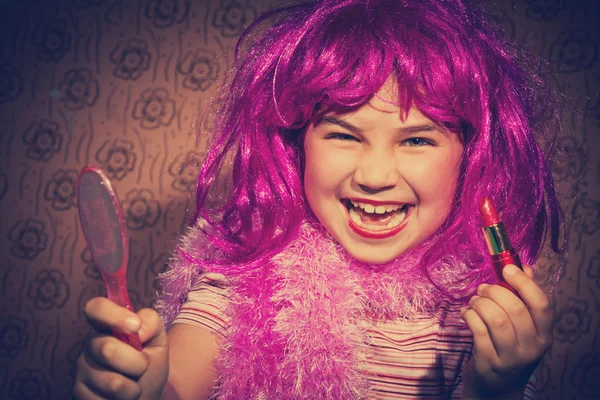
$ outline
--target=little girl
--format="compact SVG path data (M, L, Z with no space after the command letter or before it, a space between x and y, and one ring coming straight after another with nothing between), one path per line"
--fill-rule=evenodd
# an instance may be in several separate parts
M79 360L74 392L77 398L218 399L397 399L419 398L530 399L534 388L533 370L552 344L552 313L548 297L534 281L530 266L504 268L504 278L517 294L495 283L482 235L478 207L481 197L492 198L524 263L534 263L548 235L556 252L561 216L548 167L534 135L543 133L541 122L551 119L541 106L549 104L547 91L537 78L519 65L517 55L489 28L489 21L461 0L321 0L302 3L269 13L241 37L238 53L244 53L231 77L198 183L196 218L173 256L169 269L160 277L162 289L154 310L144 309L135 314L101 297L89 301L84 312L95 331ZM107 334L112 330L139 334L144 345L141 352ZM224 184L230 190L210 208ZM243 50L249 36L254 42Z

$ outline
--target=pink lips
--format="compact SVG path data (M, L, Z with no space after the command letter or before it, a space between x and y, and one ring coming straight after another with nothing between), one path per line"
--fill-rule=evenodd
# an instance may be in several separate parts
M408 215L407 215L402 223L398 226L388 230L374 232L363 228L354 223L348 216L349 222L349 226L354 232L363 237L371 239L381 239L391 237L397 234L407 225L407 221ZM392 201L387 202L368 199L356 198L348 199L348 200L357 202L361 202L371 204L375 206L380 205L403 205L407 203Z

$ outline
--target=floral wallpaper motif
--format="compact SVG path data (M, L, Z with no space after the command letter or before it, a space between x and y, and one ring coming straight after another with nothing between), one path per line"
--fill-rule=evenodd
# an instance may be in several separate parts
M27 348L29 341L29 334L26 320L12 316L7 317L0 317L0 357L3 358L13 359L20 353L24 352Z
M236 37L240 35L245 27L257 17L256 13L256 9L252 7L249 0L225 0L217 8L213 18L213 25L220 29L220 33L225 37Z
M574 30L562 32L551 46L549 59L555 65L559 72L576 72L582 69L590 69L598 60L598 43L592 37L589 31L581 29L574 29Z
M68 399L76 362L88 329L80 310L88 299L105 293L104 285L82 235L77 215L76 182L78 172L86 163L100 166L111 180L123 209L130 241L128 280L131 300L136 309L150 305L156 290L154 277L165 268L169 254L193 210L194 189L205 148L196 145L196 132L210 132L219 103L210 103L219 88L219 81L232 66L236 39L257 16L280 2L276 0L60 0L27 2L0 2L0 238L0 399ZM538 400L600 399L600 202L600 67L597 17L600 7L595 1L540 0L489 1L507 37L546 59L558 98L563 130L556 139L556 151L551 158L551 168L567 219L568 243L562 276L554 292L556 318L554 347L538 368ZM550 289L547 277L560 272L556 259L545 254L537 263L537 282Z
M161 209L159 204L154 198L153 192L147 189L140 189L142 190L133 189L126 194L126 199L123 207L126 220L126 224L129 229L135 230L139 230L147 227L151 227L155 225L161 215Z
M570 383L574 386L577 398L584 399L598 399L600 396L600 382L598 379L598 372L600 369L600 353L594 353L583 356L574 367L570 375Z
M129 141L120 139L115 139L114 141L108 140L98 149L95 156L95 160L107 175L109 179L113 179L120 180L124 178L127 173L133 171L136 165L136 156L133 143Z
M73 110L77 110L93 106L98 98L99 94L99 85L98 81L94 79L90 70L86 68L71 69L66 73L63 79L59 84L59 90L61 94L60 101L64 103L65 107Z
M0 167L0 200L2 200L8 189L8 179L6 175L6 173L5 175Z
M133 38L125 43L119 42L110 55L110 61L115 64L113 75L118 78L126 80L137 80L142 74L150 68L150 61L152 57L148 49L147 43L141 40Z
M16 400L45 400L50 399L50 383L43 371L35 369L26 369L19 372L19 373L10 383L8 394L9 398Z
M78 170L59 170L53 174L51 179L47 182L44 193L44 198L50 202L53 209L56 210L67 210L72 207L76 207L76 189L78 174Z
M574 213L573 218L580 222L576 225L578 231L586 235L592 235L597 232L600 225L600 201L595 201L589 193L582 193L574 208Z
M71 48L72 35L69 31L67 23L64 19L50 18L45 20L40 20L32 35L32 42L36 48L36 56L38 60L58 63Z
M552 168L554 179L557 181L563 181L581 176L584 167L586 163L586 156L583 145L582 143L578 143L574 137L561 137L558 142L556 155L551 159L550 163Z
M566 6L566 0L523 0L528 5L525 12L526 17L536 20L542 21L543 20L552 21L561 11L565 10Z
M90 250L86 247L83 251L80 256L81 261L85 264L84 273L85 277L95 280L101 280L102 276L100 272L96 266L93 260Z
M202 155L195 152L188 152L186 155L179 154L169 167L169 174L174 177L172 184L172 189L185 193L191 193L195 188L199 173L201 163Z
M590 259L588 268L587 269L587 276L593 281L595 281L596 287L600 289L600 249L598 249L595 255Z
M0 65L0 104L9 101L16 100L23 90L23 82L22 77L18 74L14 65L7 63Z
M32 300L34 307L40 310L49 310L55 308L60 308L65 305L69 297L69 285L64 276L63 272L56 269L52 270L46 269L42 269L36 273L33 280L29 283L27 293L28 298Z
M12 245L10 249L10 252L13 256L24 259L31 260L35 259L39 253L45 250L48 238L47 234L45 232L45 223L42 221L31 219L27 219L18 221L9 232L8 237Z
M588 304L584 301L578 301L572 298L569 298L566 305L560 310L558 316L554 329L554 338L561 342L575 343L582 335L588 333L590 328L591 318L590 314L588 312Z
M164 89L159 88L143 90L139 98L135 103L133 111L133 118L140 121L141 128L148 129L156 129L162 126L168 126L172 121L175 115L175 102L169 97L169 93Z
M219 65L214 61L216 57L214 53L200 49L193 52L188 52L184 57L177 67L178 72L185 76L183 82L183 86L188 89L195 91L205 91L217 80L219 72Z
M170 27L175 23L181 23L187 16L189 8L189 2L184 0L149 0L146 5L145 14L146 17L152 20L153 25L159 28L166 28Z
M0 391L1 389L4 393L4 390L7 380L8 376L8 365L6 364L0 364Z
M59 131L59 124L53 121L43 120L42 121L31 123L23 135L23 142L27 145L26 156L34 160L41 161L49 161L55 154L61 150L63 136Z

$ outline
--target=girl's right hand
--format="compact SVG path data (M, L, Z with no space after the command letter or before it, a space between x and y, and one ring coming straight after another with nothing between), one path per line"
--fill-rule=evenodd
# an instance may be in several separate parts
M73 392L75 399L159 399L168 376L168 343L165 328L156 311L149 309L142 309L136 314L103 297L97 297L87 302L84 308L84 314L94 330L93 334L86 340L82 353L77 362L77 369ZM113 330L125 333L138 333L142 344L142 352L110 335Z

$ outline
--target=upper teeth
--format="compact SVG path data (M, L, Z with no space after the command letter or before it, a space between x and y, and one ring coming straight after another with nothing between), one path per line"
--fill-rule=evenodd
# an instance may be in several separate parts
M366 213L370 213L383 214L387 212L395 211L402 208L404 206L398 205L392 205L386 206L382 205L376 206L366 203L354 201L350 201L354 206L363 209Z

